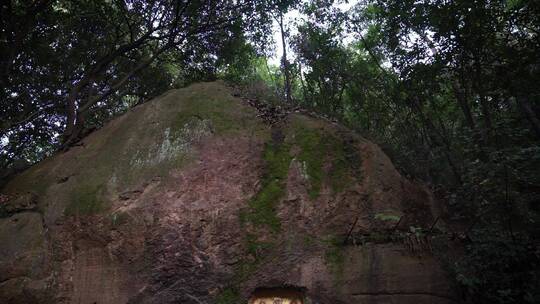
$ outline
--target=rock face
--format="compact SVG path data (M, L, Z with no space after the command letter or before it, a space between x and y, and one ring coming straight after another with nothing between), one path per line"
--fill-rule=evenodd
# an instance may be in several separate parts
M429 229L439 214L432 196L425 187L402 177L379 147L342 127L320 119L298 114L289 114L284 121L270 126L260 119L256 110L233 96L227 87L220 83L204 83L173 91L135 108L85 138L80 145L41 162L19 175L2 189L0 203L0 303L221 303L247 303L257 289L272 288L303 295L303 303L457 303L445 273L431 252L432 236L410 232L410 227Z

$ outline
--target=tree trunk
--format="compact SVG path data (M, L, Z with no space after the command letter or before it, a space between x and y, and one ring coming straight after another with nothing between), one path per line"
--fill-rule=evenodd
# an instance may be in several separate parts
M414 98L413 98L409 104L413 104L413 111L416 110L423 124L427 130L427 134L429 139L435 144L443 147L443 152L451 169L455 179L458 184L463 184L460 171L457 165L453 159L451 149L451 145L447 138L437 129L429 117L424 114L420 102Z
M468 103L466 94L463 89L460 88L456 80L452 85L456 99L464 115L466 123L471 130L475 130L475 123Z
M482 73L482 69L481 64L479 59L475 59L474 65L475 71L475 84L479 97L479 101L485 126L484 129L484 136L487 141L492 132L492 121L487 98L484 87L483 83L484 77ZM479 57L478 55L474 57Z
M287 57L287 53L286 49L287 47L285 37L285 31L283 21L283 15L280 11L279 22L279 24L281 33L281 37L283 50L282 57L282 63L284 78L284 93L287 103L291 103L292 102L291 91L291 84L289 64Z
M81 88L77 85L72 91L68 100L68 119L66 129L63 136L64 140L63 147L66 148L78 141L82 132L84 129L84 119L87 113L93 105L113 94L124 85L127 81L141 70L151 64L157 57L170 48L173 44L167 44L154 53L152 56L136 65L131 71L112 85L110 86L109 90L101 95L92 95L87 98L85 104L80 104L77 109L75 101Z
M269 76L274 86L275 90L275 91L276 96L280 96L278 86L273 74L272 73L269 67L268 62L266 58L267 57L264 57L265 63L266 68Z
M524 97L520 96L516 98L519 107L525 116L526 118L530 123L532 128L536 134L539 139L540 137L540 120L535 113L531 105L528 100Z
M304 82L303 75L300 62L299 63L299 76L301 84L303 96L304 102L306 105L308 102L308 95L306 87Z

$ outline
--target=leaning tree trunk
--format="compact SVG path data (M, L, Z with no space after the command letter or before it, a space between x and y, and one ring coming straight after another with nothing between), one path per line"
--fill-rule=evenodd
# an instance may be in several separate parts
M172 47L172 43L170 42L159 49L151 56L147 59L142 61L138 64L129 72L121 78L115 83L111 85L107 92L100 95L92 95L87 98L84 103L79 104L77 109L75 102L76 98L80 92L82 87L80 82L72 91L68 99L67 125L63 137L63 147L66 148L75 143L80 139L82 131L84 130L84 119L92 106L114 94L136 74L140 71L148 66L159 56L168 49ZM93 79L91 76L89 82Z

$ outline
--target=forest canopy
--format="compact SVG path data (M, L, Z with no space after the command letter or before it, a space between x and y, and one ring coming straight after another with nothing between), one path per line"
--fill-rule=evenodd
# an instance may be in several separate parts
M403 173L428 183L447 206L450 219L466 227L457 237L464 242L464 254L459 260L450 261L449 266L467 301L474 303L539 303L539 295L540 123L540 0L375 0L343 1L334 0L30 0L26 1L8 0L0 4L0 179L5 179L24 168L74 144L113 117L172 88L184 87L194 82L220 79L256 92L269 102L290 107L301 107L336 120L380 144Z

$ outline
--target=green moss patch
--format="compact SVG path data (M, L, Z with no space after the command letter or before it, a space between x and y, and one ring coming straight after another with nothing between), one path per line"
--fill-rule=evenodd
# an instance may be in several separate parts
M176 115L174 122L175 130L181 130L184 126L186 122L195 118L203 121L207 121L211 122L213 132L218 135L239 132L243 132L249 129L261 129L257 126L258 122L254 117L256 116L253 109L242 105L227 92L224 92L220 86L208 84L202 84L183 89L193 94L186 96L186 101L182 103L181 109ZM202 90L200 86L204 87Z
M316 198L319 194L324 176L323 167L327 150L320 132L316 130L300 127L295 129L294 135L297 143L301 147L301 151L299 155L299 159L305 167L308 178L310 182L310 188L308 192L311 198Z
M114 227L122 226L123 225L129 222L131 216L126 212L117 212L115 213L114 213L109 216L111 221L111 225Z
M255 258L255 261L257 261L262 257L261 253L270 249L274 246L274 243L269 241L260 241L257 237L257 236L250 234L249 233L246 237L246 243L247 253L251 255L251 256Z
M240 219L243 225L249 225L254 231L245 235L245 242L246 258L236 266L234 281L238 282L242 282L256 271L261 262L272 255L272 252L279 241L278 234L281 230L281 222L277 215L277 208L279 203L285 194L286 188L286 182L290 164L292 157L289 152L291 146L286 144L281 140L273 139L265 145L263 156L265 167L264 173L261 179L261 187L259 191L248 203L248 207L240 212Z
M240 219L244 225L249 225L251 232L247 233L245 237L246 258L238 264L235 273L235 282L241 282L256 272L259 265L264 261L268 261L280 249L274 247L283 245L280 220L277 214L277 206L286 194L288 173L291 161L295 158L301 165L305 175L309 182L308 191L310 198L314 199L318 197L324 184L328 185L335 194L344 190L355 178L355 168L360 168L360 161L356 154L354 144L342 139L336 131L310 119L305 117L295 117L284 130L284 134L279 130L273 129L271 139L265 146L263 156L265 170L261 180L261 186L258 192L248 203L248 207L240 212ZM305 246L322 246L325 250L325 259L338 281L344 267L345 255L343 251L343 241L336 237L319 240L310 236L302 235L295 238L294 242L300 242Z
M270 231L276 233L280 231L281 225L276 213L277 205L285 193L286 187L286 182L289 166L292 158L289 152L289 146L282 143L271 142L266 144L264 154L265 168L265 172L261 182L262 184L260 191L248 202L249 209L241 213L241 218L243 222L248 222L255 227L264 226L268 227Z
M330 269L333 273L337 282L342 278L345 264L345 255L343 251L343 239L335 236L329 236L321 241L326 245L325 256L325 260Z
M219 135L234 130L238 130L241 126L238 121L234 119L234 115L230 115L233 113L228 113L231 108L238 108L238 106L231 104L231 100L212 98L214 99L200 100L191 100L185 104L181 111L177 115L174 121L174 130L177 132L182 131L194 118L200 121L206 121L210 123L212 128L212 131Z
M334 135L328 130L308 124L303 120L294 120L292 128L293 136L297 145L299 145L301 150L298 157L305 168L310 184L308 191L309 195L313 199L317 198L320 194L322 183L327 182L334 193L339 193L352 182L354 174L351 169L358 165L353 164L350 155L351 148L342 140ZM329 166L324 165L329 162Z
M376 220L380 220L386 222L399 222L401 216L394 214L395 213L391 211L388 211L384 212L376 213L374 217Z
M99 185L82 185L82 186L75 188L72 192L70 200L70 203L65 210L65 215L85 215L97 213L104 209L103 198L102 193L103 187Z
M244 281L252 275L257 269L262 262L271 255L273 249L275 249L276 243L275 245L276 240L269 240L261 241L257 235L248 233L245 237L244 242L245 240L246 255L242 262L237 265L235 271L234 282L239 283Z
M343 239L335 236L329 236L320 241L327 247L325 254L326 261L333 266L339 267L340 268L344 261L344 256L342 251L343 243Z
M215 300L215 304L236 304L240 303L240 296L236 289L232 287L228 287L222 291L217 295Z

